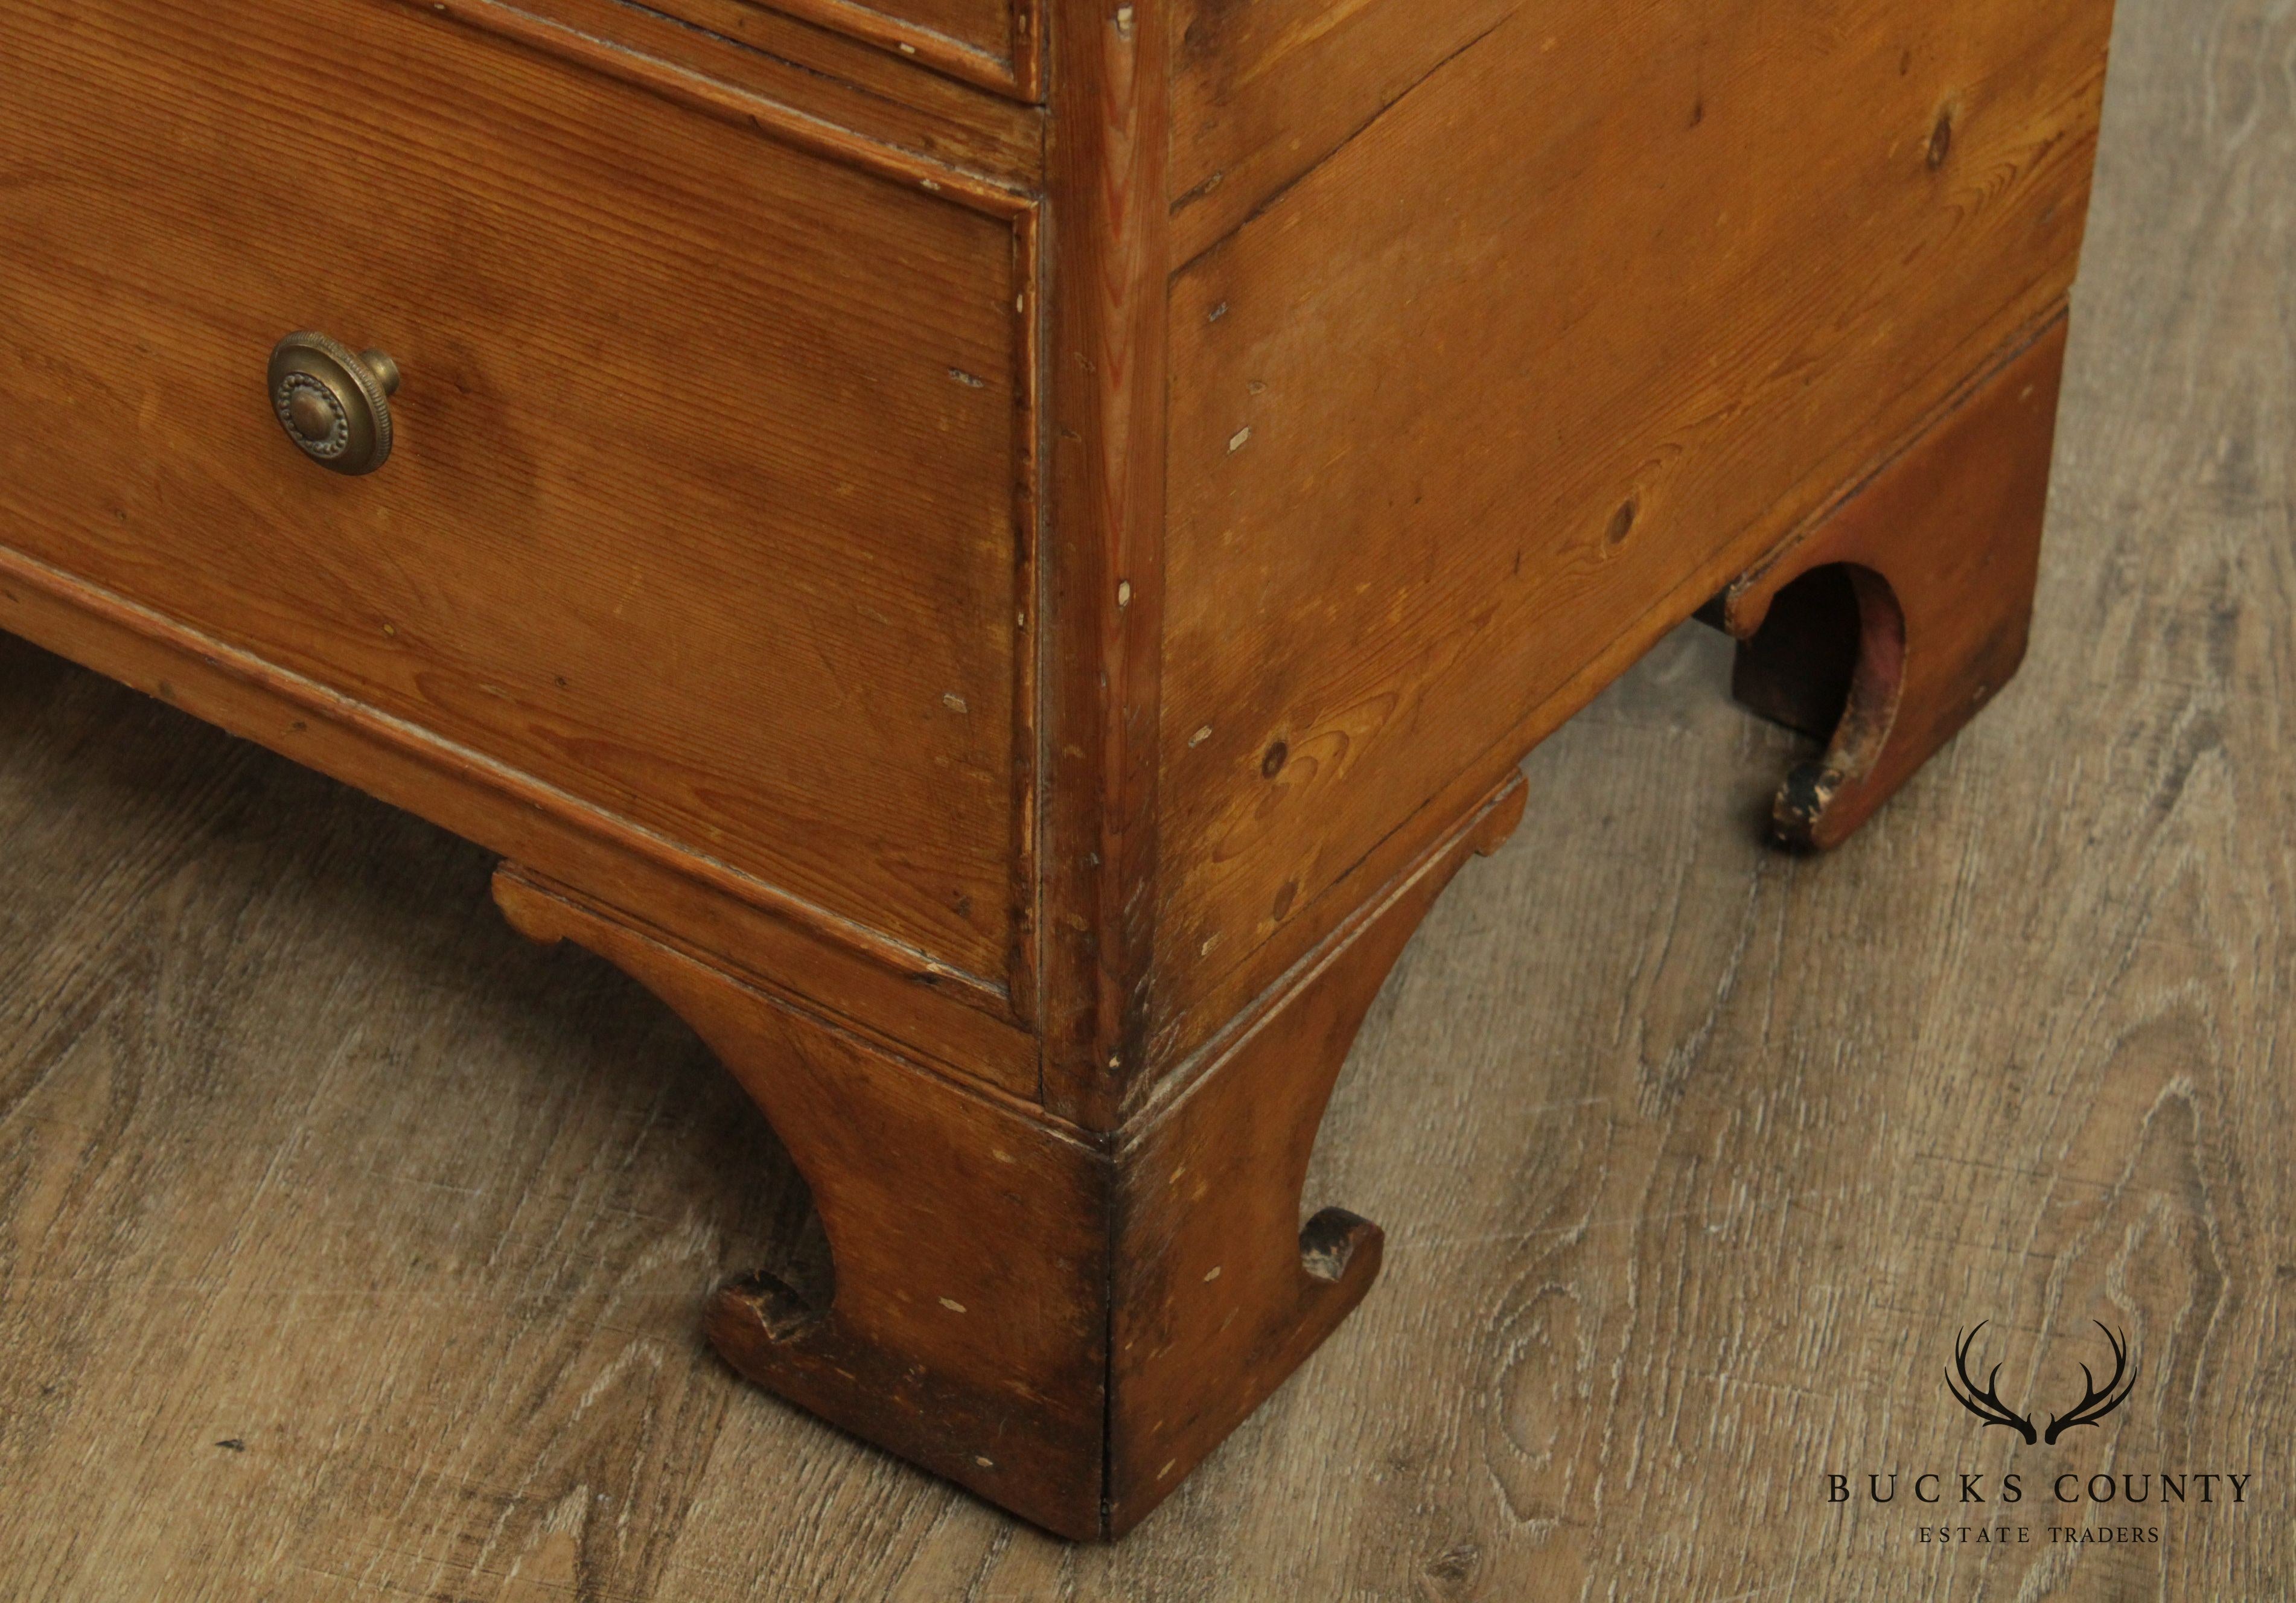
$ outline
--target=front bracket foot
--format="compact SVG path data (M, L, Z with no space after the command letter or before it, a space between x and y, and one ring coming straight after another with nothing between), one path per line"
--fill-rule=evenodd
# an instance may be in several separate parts
M1435 898L1467 857L1496 848L1522 814L1523 781L1513 773L1464 820L1114 1131L1090 1131L1050 1117L1040 1108L894 1055L582 893L511 863L497 871L494 894L513 926L534 939L578 943L636 977L694 1028L762 1109L809 1186L831 1261L818 1272L743 1275L709 1297L703 1327L713 1347L744 1378L1059 1534L1086 1541L1116 1537L1141 1519L1306 1359L1358 1303L1380 1272L1378 1227L1337 1208L1299 1219L1308 1163L1332 1084L1380 986Z

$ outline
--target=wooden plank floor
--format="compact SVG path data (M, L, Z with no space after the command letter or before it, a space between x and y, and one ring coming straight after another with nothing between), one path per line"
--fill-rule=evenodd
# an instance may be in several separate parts
M1114 1551L1064 1548L733 1381L694 1334L701 1294L788 1240L803 1209L769 1133L681 1027L598 963L522 945L489 910L480 853L12 642L0 652L0 1596L10 1599L2284 1599L2296 1574L2296 6L2288 0L2125 0L2033 658L2020 682L1844 855L1812 863L1764 850L1753 823L1789 748L1725 702L1720 642L1681 635L1531 760L1531 813L1509 852L1464 874L1382 999L1328 1120L1309 1201L1345 1203L1389 1229L1388 1272L1360 1314L1159 1516ZM2127 1329L2141 1364L2133 1400L2102 1427L2031 1448L1959 1412L1941 1386L1956 1329L1978 1321L2010 1403L2059 1411L2103 1350L2092 1319ZM2063 1509L2045 1488L2060 1473L2250 1473L2243 1504ZM1925 1472L2024 1476L2021 1506L1830 1504L1825 1476ZM1923 1545L1915 1527L1996 1519L2032 1529L2023 1545ZM2063 1546L2048 1527L2155 1525L2159 1542Z

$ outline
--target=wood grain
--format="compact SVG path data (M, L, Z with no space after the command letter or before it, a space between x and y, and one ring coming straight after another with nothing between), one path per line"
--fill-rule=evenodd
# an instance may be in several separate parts
M1032 189L1042 180L1044 109L910 66L906 59L743 0L676 0L675 13L618 0L495 0L499 8L562 26L641 61L666 61L702 77L729 81L829 130L857 135L967 172Z
M1080 10L1059 35L1049 207L1062 242L1050 254L1052 447L1047 460L1049 536L1042 568L1045 641L1042 864L1044 1102L1053 1114L1104 1130L1119 1123L1123 1089L1142 1072L1155 911L1158 683L1161 667L1168 277L1167 12L1153 4L1095 17Z
M1157 1507L1320 1345L1374 1287L1382 1258L1381 1226L1343 1207L1302 1208L1306 1180L1330 1096L1368 1011L1430 908L1467 863L1498 850L1519 823L1526 803L1522 777L1513 773L1456 831L1306 961L1274 999L1207 1047L1198 1073L1168 1078L1157 1100L1119 1141L1113 1233L1107 1501L1110 1533L1121 1536Z
M1387 1226L1382 1284L1321 1354L1121 1548L1072 1550L737 1385L699 1344L693 1301L800 1231L783 1164L736 1087L636 986L577 953L530 951L486 909L483 855L18 644L0 649L0 1572L21 1598L1096 1599L1821 1598L1848 1603L2278 1599L2295 1560L2280 1446L2296 1424L2291 1032L2296 1010L2296 758L2284 710L2296 651L2296 20L2278 0L2123 0L2087 270L2079 301L2033 651L2017 684L1834 859L1783 858L1759 842L1771 783L1796 746L1726 702L1727 642L1681 634L1532 757L1529 812L1513 847L1464 873L1400 966L1337 1091L1309 1188ZM1995 1320L2012 1401L2047 1400L2093 1352L2092 1316L2122 1321L2146 1366L2135 1400L2067 1462L2259 1466L2269 1478L2248 1517L2175 1516L2158 1546L1948 1551L1913 1547L1905 1517L1830 1510L1813 1469L2055 1462L1953 1411L1937 1382L1956 1326Z
M1456 56L1521 7L1521 0L1466 0L1436 8L1402 0L1355 0L1333 5L1320 0L1178 0L1173 34L1172 214L1176 261L1192 261Z
M1742 642L1732 675L1732 694L1752 710L1827 743L1820 755L1792 769L1773 807L1772 826L1781 842L1801 850L1838 847L2013 680L2027 653L2068 335L2062 314L1996 369L1981 375L1910 446L1718 597L1719 622ZM1816 673L1808 672L1808 620L1778 603L1788 588L1833 585L1857 638L1848 665L1830 661L1837 626L1819 625Z
M114 0L8 12L0 213L23 270L0 279L0 390L17 425L0 436L0 514L10 546L490 757L778 890L823 928L850 925L1002 987L1032 907L1020 807L1027 629L1033 364L1017 307L1031 270L1020 198L997 191L988 214L949 193L861 175L576 65L377 0L240 6L223 22ZM336 481L297 459L265 406L260 373L272 340L306 326L391 351L404 372L398 455L373 479ZM308 105L335 111L315 137Z
M1175 278L1165 619L1155 1056L1177 1059L1342 915L1380 852L1447 825L1459 775L1474 795L1722 584L1890 454L1956 389L2051 312L2075 274L2112 13L2108 0L1902 7L1857 0L1653 0L1624 8L1589 4L1518 9ZM1312 101L1322 85L1292 64L1294 95Z
M1043 93L1044 0L773 0L773 9L824 29L833 29L956 78L1033 101ZM740 18L741 11L763 11L750 0L659 0L659 10L705 26L722 28L731 32L777 31L769 17Z
M248 738L439 823L468 839L586 889L705 947L753 983L803 997L834 996L851 1026L905 1047L913 1054L1029 1095L1037 1084L1036 1039L1005 1016L1012 998L1003 990L939 967L902 966L900 949L852 938L856 932L782 917L754 881L718 864L697 861L645 831L617 826L558 792L175 623L0 551L0 625L231 732Z
M815 1412L1057 1533L1088 1541L1102 1530L1111 1232L1106 1154L1076 1133L1047 1127L1029 1105L959 1090L651 935L631 930L622 918L506 864L494 879L495 896L513 926L535 940L581 944L634 976L689 1022L762 1109L808 1183L828 1257L808 1275L747 1275L717 1292L705 1327L713 1344L738 1370Z

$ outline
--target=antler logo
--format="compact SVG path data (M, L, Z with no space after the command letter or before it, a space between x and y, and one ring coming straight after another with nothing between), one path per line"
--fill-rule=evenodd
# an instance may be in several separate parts
M1997 1379L2001 1365L1996 1363L1985 1386L1980 1388L1967 1371L1967 1353L1975 1337L1989 1321L1981 1323L1961 1337L1956 1347L1955 1370L1961 1384L1956 1387L1953 1374L1948 1376L1948 1388L1957 1402L1988 1426L2001 1425L2015 1430L2029 1446L2034 1444L2038 1435L2029 1418L2008 1409L1997 1397Z
M2128 1347L2124 1337L2099 1321L2095 1321L2104 1334L2116 1359L2113 1374L2100 1389L2088 1365L2081 1365L2087 1390L2082 1401L2070 1412L2054 1416L2040 1440L2054 1446L2065 1431L2080 1426L2095 1425L2128 1400L2136 1384L2136 1371L2128 1362ZM1964 1408L1988 1425L2001 1425L2015 1430L2030 1446L2038 1440L2031 1419L2009 1409L1997 1395L2000 1364L1996 1364L1980 1387L1968 1371L1967 1352L1988 1321L1960 1337L1956 1348L1955 1371L1948 1375L1948 1389Z

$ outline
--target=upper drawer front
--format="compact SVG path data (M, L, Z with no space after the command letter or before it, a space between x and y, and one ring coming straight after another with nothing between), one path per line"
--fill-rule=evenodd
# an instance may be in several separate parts
M396 0L18 0L0 10L0 541L539 780L592 808L747 875L802 918L1002 984L1013 946L1021 813L1017 779L1029 399L1021 317L1027 220L808 154L746 127ZM302 459L269 411L265 366L275 340L304 328L388 352L401 367L395 455L372 478L340 478Z
M1042 0L652 0L653 8L735 38L749 38L761 6L857 37L957 78L1032 102L1042 97Z

